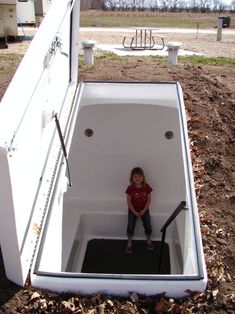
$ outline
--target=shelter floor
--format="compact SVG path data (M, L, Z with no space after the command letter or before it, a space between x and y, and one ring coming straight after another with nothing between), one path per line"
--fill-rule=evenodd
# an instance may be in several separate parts
M88 242L81 272L86 273L122 274L159 274L158 269L158 265L161 242L159 241L153 241L154 246L154 250L148 250L146 247L146 241L138 240L133 241L133 253L129 254L125 252L127 241L126 240L106 239L93 239ZM161 270L160 274L170 274L170 263L169 246L165 242L163 253Z

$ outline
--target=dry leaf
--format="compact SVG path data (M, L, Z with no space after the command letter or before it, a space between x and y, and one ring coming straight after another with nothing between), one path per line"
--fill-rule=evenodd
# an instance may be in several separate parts
M31 295L31 300L33 300L37 298L40 298L42 296L37 292L36 291L32 293L34 294Z
M214 290L212 292L213 299L214 297L215 299L219 291L218 289Z

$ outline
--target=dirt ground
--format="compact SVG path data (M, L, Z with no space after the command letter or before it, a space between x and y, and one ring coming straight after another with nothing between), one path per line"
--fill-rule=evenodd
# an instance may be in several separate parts
M116 298L109 296L96 295L87 297L76 295L59 295L43 291L39 291L29 287L22 289L6 279L2 259L0 265L0 313L168 313L235 313L235 253L234 238L235 222L234 218L235 200L235 126L234 122L235 112L235 67L217 66L196 66L188 64L174 66L161 63L150 57L134 57L130 59L114 60L100 59L96 61L95 66L79 65L79 80L115 80L146 81L177 81L182 85L186 109L196 191L201 222L201 228L206 262L209 279L207 290L203 293L191 293L189 297L182 300L174 300L157 296L148 297L131 294L126 298ZM8 85L18 61L13 58L7 61L0 61L1 78L0 99Z

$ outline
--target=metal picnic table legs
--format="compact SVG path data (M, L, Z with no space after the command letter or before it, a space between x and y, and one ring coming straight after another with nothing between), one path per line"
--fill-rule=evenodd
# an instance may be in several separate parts
M130 48L133 50L140 50L153 49L160 50L164 49L165 46L164 39L162 36L157 36L152 35L152 31L150 30L140 30L138 33L137 30L135 36L130 35L124 36L122 44L124 48ZM154 47L156 44L155 38L160 38L161 40L161 44L162 44L160 48L154 48ZM126 41L128 37L130 40L128 44L127 45ZM149 35L148 33L149 31Z

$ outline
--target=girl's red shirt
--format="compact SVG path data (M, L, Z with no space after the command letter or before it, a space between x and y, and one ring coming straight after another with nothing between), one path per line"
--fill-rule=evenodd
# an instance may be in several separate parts
M131 200L132 204L136 211L141 211L145 206L147 202L148 198L148 194L152 192L153 191L151 187L146 183L142 186L143 187L138 188L134 185L129 185L125 193L131 197Z

